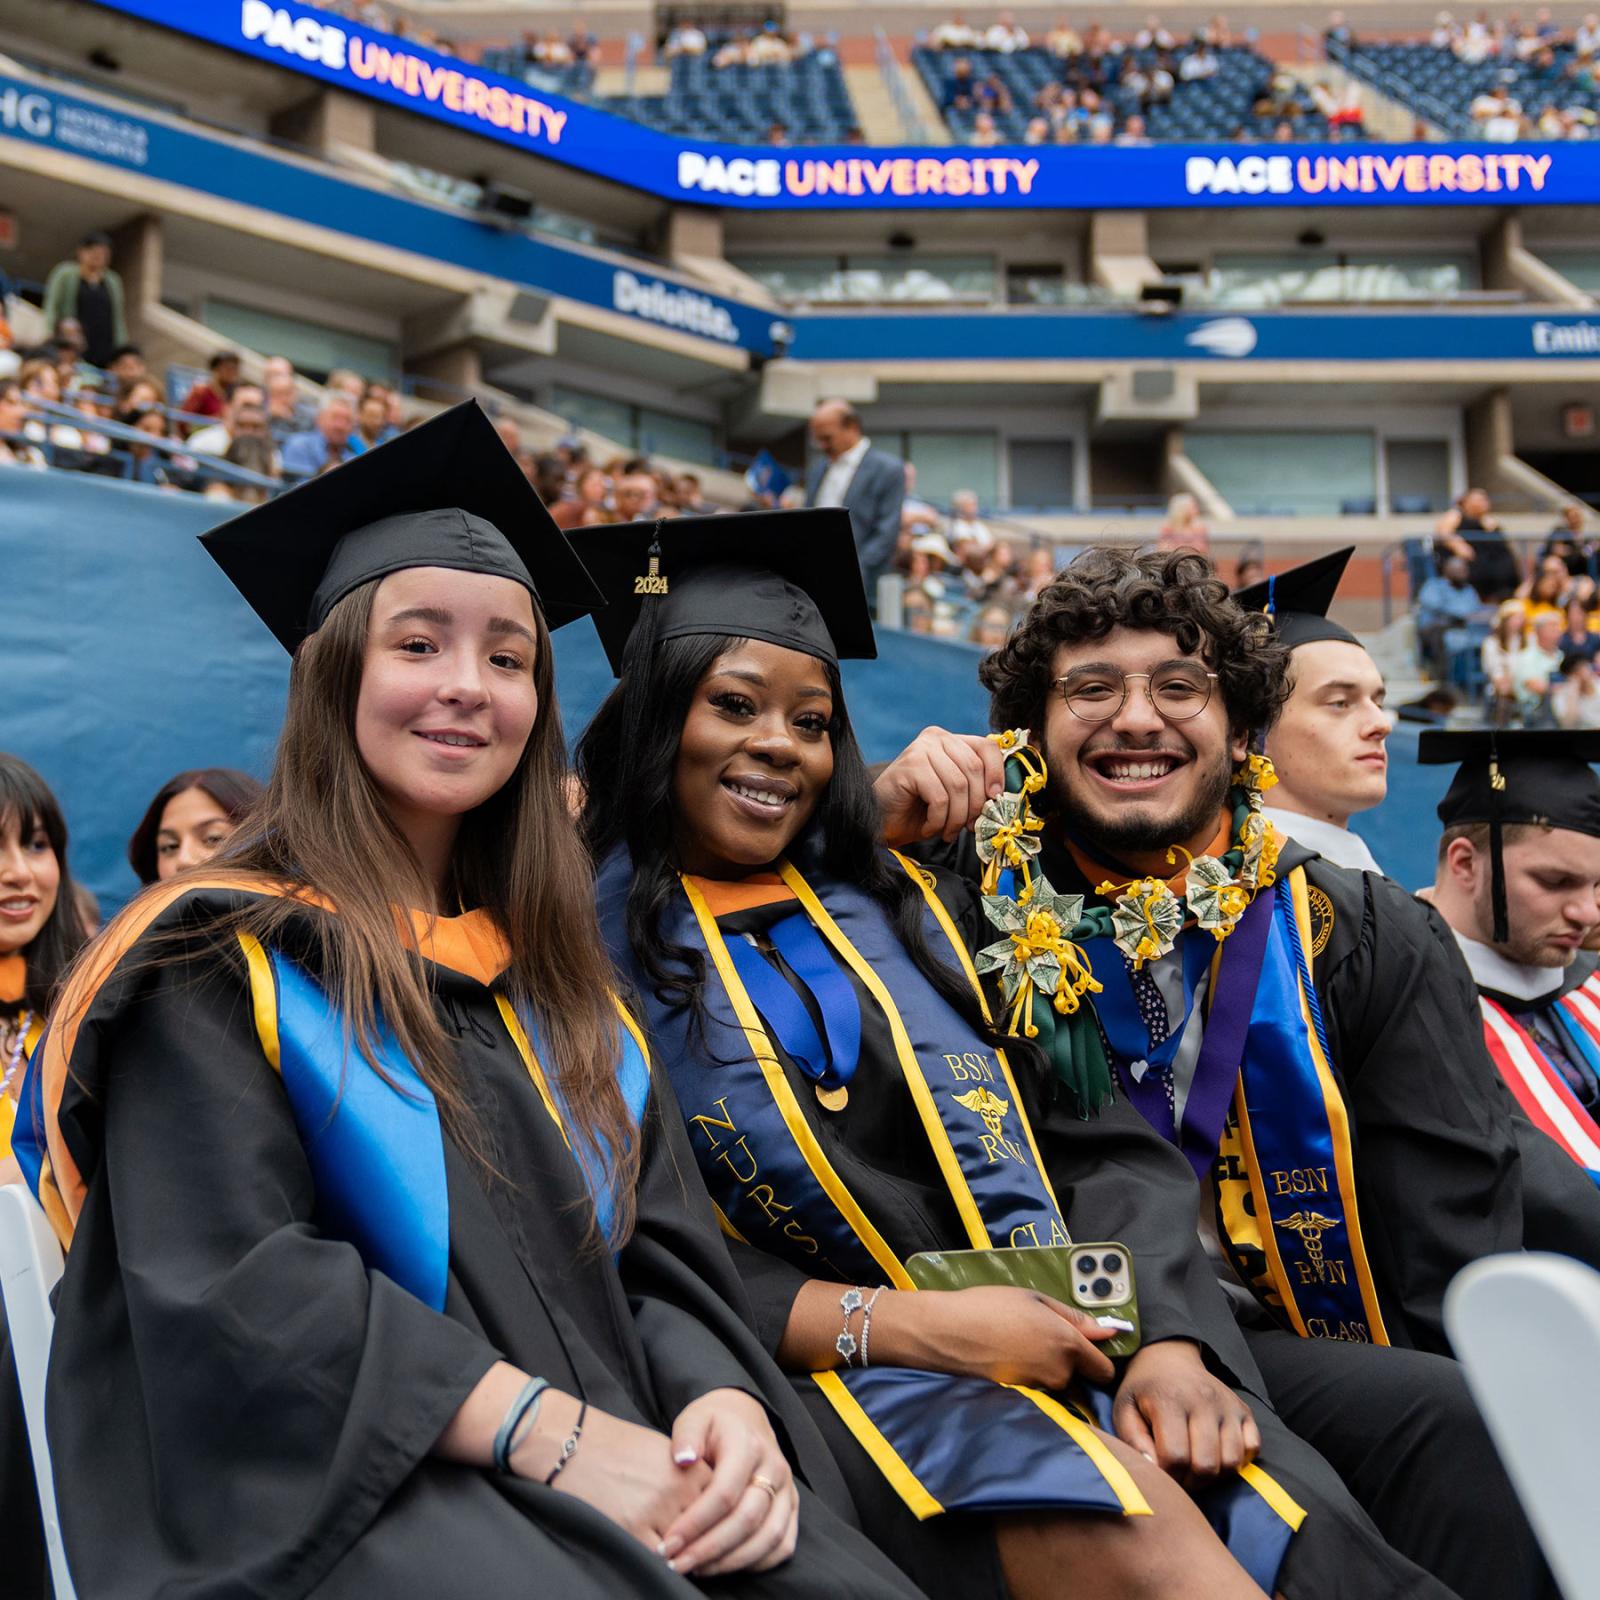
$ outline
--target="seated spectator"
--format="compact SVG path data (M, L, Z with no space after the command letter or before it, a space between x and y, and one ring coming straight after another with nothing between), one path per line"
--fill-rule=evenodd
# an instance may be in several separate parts
M787 126L783 121L774 119L769 125L763 140L768 146L779 147L787 145L789 137Z
M1490 721L1493 726L1505 726L1513 719L1516 707L1514 667L1523 642L1524 616L1521 601L1509 600L1500 605L1491 631L1480 647L1480 660L1488 692Z
M266 431L265 393L259 386L241 381L233 389L218 420L191 433L187 441L189 450L196 455L222 457L238 431L238 419L241 411L250 414L254 425Z
M1160 550L1191 549L1202 555L1210 554L1210 531L1201 515L1198 501L1192 493L1180 492L1170 498L1165 518L1158 533L1156 548Z
M357 425L349 440L351 454L360 454L383 443L396 436L396 431L389 425L387 392L376 386L369 389L360 402L357 412Z
M1489 497L1482 488L1471 488L1437 521L1434 548L1436 564L1452 553L1470 561L1473 584L1485 602L1496 604L1511 596L1523 579L1520 565L1492 512Z
M1502 83L1495 83L1471 102L1468 113L1484 138L1499 140L1515 139L1520 129L1522 106L1512 98L1507 87Z
M125 421L142 412L154 409L164 409L162 389L153 378L145 377L136 379L120 388L113 405L113 419L119 421Z
M1574 593L1565 606L1566 625L1558 646L1564 655L1579 655L1592 658L1600 651L1600 633L1596 633L1591 625L1595 618L1590 606L1593 596L1586 599Z
M1443 681L1450 677L1451 660L1457 649L1466 648L1464 625L1483 616L1483 602L1470 582L1470 563L1455 555L1446 561L1441 572L1431 576L1423 583L1417 595L1415 623L1420 647L1424 661L1436 679Z
M974 84L971 61L964 56L953 62L951 72L943 87L940 106L942 112L970 110L974 105Z
M1009 114L1013 107L1012 97L1005 83L996 72L992 72L974 86L973 95L974 104L981 110L986 110L995 115Z
M1565 609L1573 583L1564 561L1559 555L1549 555L1540 562L1533 578L1519 586L1517 593L1525 602L1525 611L1530 625L1536 624L1546 613L1565 621Z
M1152 141L1148 138L1145 118L1140 113L1132 113L1126 119L1122 132L1117 136L1115 141L1119 146L1130 147L1149 146Z
M579 66L592 66L599 51L599 42L596 36L588 30L582 19L578 17L574 23L566 42L572 61Z
M971 145L979 147L994 147L1000 143L1000 136L993 115L986 110L977 112L968 141Z
M1058 568L1055 550L1049 546L1039 546L1029 552L1019 578L1021 601L1030 605L1037 599L1042 590L1052 582L1056 576Z
M34 444L51 447L44 453L51 464L64 469L75 469L82 465L83 436L78 429L56 419L49 413L29 418L25 425L25 434ZM43 358L32 358L24 363L19 373L19 380L25 400L51 406L61 406L63 397L57 369L51 361Z
M108 234L93 231L79 240L73 261L62 261L52 269L46 281L42 309L45 325L53 330L64 318L76 319L84 332L86 358L97 368L107 367L115 350L129 341L122 279L111 266L112 246Z
M1157 16L1151 15L1133 37L1132 46L1136 51L1146 51L1152 49L1172 50L1176 42L1172 34L1162 24Z
M21 385L14 379L0 377L0 465L13 465L42 469L48 465L43 452L27 438L25 431L26 414Z
M615 508L619 520L624 523L641 520L653 514L657 508L658 494L656 479L649 470L627 470L615 483Z
M707 36L695 21L686 20L680 22L669 32L662 46L662 57L669 60L677 56L694 57L704 56L708 46Z
M1434 25L1429 41L1434 49L1443 50L1448 49L1453 51L1460 37L1460 32L1449 11L1440 11L1436 16Z
M1267 576L1259 542L1253 542L1237 557L1234 577L1230 587L1235 592L1262 582Z
M1184 56L1178 67L1179 78L1185 82L1201 81L1214 77L1220 68L1219 58L1209 47L1202 42Z
M1028 145L1042 145L1050 141L1052 131L1048 117L1036 116L1029 120L1024 131L1023 142Z
M776 21L768 20L749 42L746 57L751 66L786 65L794 58L794 47L781 31Z
M1010 609L1003 605L986 605L979 611L968 635L970 642L990 651L997 650L1005 644L1010 631L1013 615Z
M338 392L347 395L353 408L358 406L368 387L366 380L358 373L350 369L337 368L329 372L324 387L328 392Z
M226 463L265 478L279 479L278 454L263 426L260 432L242 433L231 442L223 458ZM275 490L263 485L216 477L206 481L204 492L211 498L222 499L241 504L260 504L271 498Z
M1600 729L1600 680L1596 677L1593 655L1569 652L1562 657L1561 668L1562 680L1551 691L1551 708L1556 724L1563 729Z
M569 46L555 30L550 30L539 39L531 51L532 59L541 66L555 70L562 69L572 65L574 59Z
M905 589L901 600L902 626L905 631L916 634L931 635L934 631L934 606L932 598L924 588L913 583Z
M268 361L265 380L266 412L268 428L275 442L281 446L292 434L306 431L315 424L316 406L300 393L292 367L285 361L282 368L274 369L273 361Z
M1058 59L1065 60L1079 55L1083 49L1083 38L1071 27L1067 18L1063 16L1057 20L1055 27L1045 37L1045 48Z
M1559 645L1564 624L1560 615L1546 612L1533 621L1531 636L1512 661L1513 692L1517 710L1524 727L1554 726L1551 696L1553 684L1560 676L1562 654Z
M350 442L356 419L353 405L347 394L330 392L319 409L315 425L311 430L291 436L284 445L282 455L282 471L286 477L299 479L313 476L350 458L355 454Z
M1343 12L1335 9L1331 14L1323 35L1325 49L1329 46L1347 50L1352 47L1355 41L1354 31L1349 25ZM1331 55L1333 51L1326 51Z
M221 417L224 413L228 398L240 381L241 357L235 350L220 350L213 354L208 364L208 375L194 382L178 410L191 415L209 418Z
M749 63L749 38L742 35L728 38L712 55L711 63L713 68L720 70Z
M23 356L14 348L14 340L10 324L4 314L4 298L0 295L0 379L14 378L20 370Z
M1589 556L1594 547L1585 527L1586 512L1580 504L1569 501L1563 507L1560 518L1551 530L1538 554L1541 562L1549 555L1559 555L1565 563L1571 576L1575 578L1589 575Z
M125 343L113 350L105 369L119 389L148 376L147 366L141 349L137 344Z
M994 22L983 35L982 48L1006 54L1028 49L1030 44L1029 34L1017 23L1011 10L1000 11Z
M168 454L146 444L126 444L120 447L126 451L130 461L129 479L134 482L165 489L175 489L179 486L175 481L168 463ZM168 440L170 424L160 410L146 410L128 419L126 424L152 439Z
M1148 80L1144 100L1145 107L1165 105L1170 102L1175 85L1169 57L1163 53L1147 74Z
M1600 54L1600 15L1592 12L1585 16L1574 32L1573 44L1576 55L1580 58L1588 58Z
M928 34L927 45L934 50L974 49L979 47L979 34L966 22L961 12L956 12L949 21L938 24Z
M97 376L98 369L84 359L85 340L81 325L76 318L64 318L56 325L46 349L56 366L63 393L79 380Z
M573 495L548 506L554 521L563 530L585 525L592 525L595 519L588 516L589 512L608 513L610 509L611 481L605 470L590 464L579 472L573 484Z

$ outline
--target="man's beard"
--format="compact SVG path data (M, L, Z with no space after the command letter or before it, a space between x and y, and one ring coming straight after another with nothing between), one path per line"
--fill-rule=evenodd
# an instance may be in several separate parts
M1504 942L1493 943L1493 915L1490 883L1486 881L1480 888L1475 900L1474 911L1484 942L1489 944L1509 962L1519 965L1551 969L1563 969L1571 966L1578 952L1576 948L1569 950L1548 947L1540 941L1519 936L1515 923L1508 915L1508 937Z
M1082 804L1064 775L1065 769L1046 749L1048 775L1040 809L1053 826L1071 828L1089 844L1113 855L1148 854L1214 830L1231 786L1233 767L1230 753L1224 750L1214 770L1201 778L1192 803L1174 817L1153 816L1149 807L1136 802L1108 818Z

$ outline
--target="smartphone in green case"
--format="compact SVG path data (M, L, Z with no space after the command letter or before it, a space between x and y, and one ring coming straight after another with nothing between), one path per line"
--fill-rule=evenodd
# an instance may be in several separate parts
M1140 1346L1140 1329L1133 1264L1128 1250L1118 1242L1105 1242L1055 1246L1024 1247L918 1253L906 1261L907 1272L918 1289L957 1289L996 1285L1029 1288L1073 1306L1116 1330L1113 1337L1096 1345L1113 1359L1131 1356Z

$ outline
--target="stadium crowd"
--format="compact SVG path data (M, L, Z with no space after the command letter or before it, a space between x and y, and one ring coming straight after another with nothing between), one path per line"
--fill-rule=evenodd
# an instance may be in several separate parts
M1494 1251L1551 1248L1600 1265L1600 1194L1583 1164L1600 1084L1561 997L1599 982L1600 787L1581 747L1553 751L1533 730L1446 738L1423 757L1453 764L1434 883L1420 901L1392 881L1347 824L1384 801L1391 713L1372 657L1327 613L1349 552L1307 563L1236 596L1186 540L1206 537L1192 506L1171 506L1162 550L1086 549L1061 571L1029 564L979 669L997 727L1035 730L1029 744L931 728L870 774L852 735L837 662L874 652L863 566L890 501L913 561L937 538L980 578L1000 543L969 492L937 524L840 400L812 415L820 456L799 508L770 517L579 522L560 538L488 417L469 402L378 444L208 532L205 546L295 659L280 748L266 788L225 767L178 772L127 823L141 898L106 924L76 886L61 803L27 763L0 753L0 1175L27 1183L67 1252L45 1385L64 1542L80 1592L120 1599L258 1564L281 1599L421 1595L535 1579L577 1596L688 1598L691 1578L755 1600L915 1600L922 1591L1047 1600L1070 1566L1090 1600L1169 1595L1549 1600L1550 1574L1444 1338L1440 1299L1457 1269ZM592 620L619 683L567 760L545 632L582 572L606 602ZM14 1388L0 1385L0 1460L11 1593L43 1591ZM1492 509L1472 495L1437 529L1449 580L1494 568ZM1578 1137L1520 1111L1531 1080L1565 1087ZM1041 1233L1062 1243L1083 1283L1029 1277ZM1000 1278L951 1276L948 1252L999 1241ZM1567 591L1550 565L1527 588L1536 635ZM1545 563L1586 558L1572 528ZM402 1129L390 1096L431 1109Z

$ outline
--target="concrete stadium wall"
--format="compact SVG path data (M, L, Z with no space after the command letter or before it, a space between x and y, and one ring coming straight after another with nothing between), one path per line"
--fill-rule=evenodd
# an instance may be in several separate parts
M0 564L10 616L0 653L6 693L0 720L0 747L34 764L55 790L69 822L71 866L110 912L137 887L124 855L127 840L152 795L173 773L190 767L235 766L265 777L282 717L288 659L198 544L195 537L236 509L212 501L99 478L0 467ZM987 703L976 682L976 648L891 633L881 640L879 661L847 664L845 674L853 721L869 760L887 759L929 722L981 730ZM577 735L612 684L593 629L581 622L555 636L563 719L569 737Z

